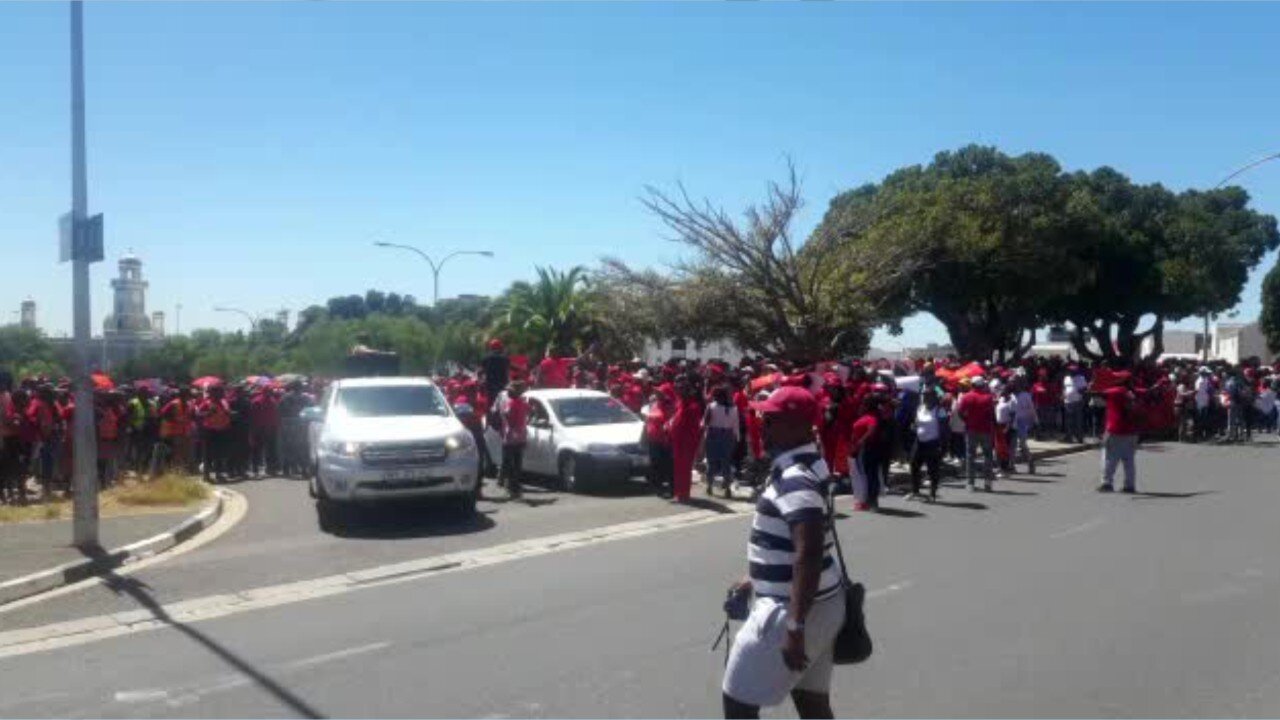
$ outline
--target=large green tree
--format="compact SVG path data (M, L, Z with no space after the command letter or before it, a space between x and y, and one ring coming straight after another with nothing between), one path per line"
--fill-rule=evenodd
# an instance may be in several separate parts
M1074 259L1071 292L1057 294L1050 302L1049 318L1071 324L1073 346L1086 358L1137 359L1145 339L1151 337L1151 355L1162 354L1164 323L1189 317L1223 312L1238 304L1249 273L1280 241L1275 218L1250 209L1248 193L1237 187L1176 193L1158 184L1138 185L1111 168L1101 168L1090 173L1078 172L1070 176L1071 194L1066 210L1070 232L1066 241Z
M63 356L40 330L13 325L0 326L0 369L5 369L18 379L42 375L53 378L64 376L69 365Z
M1259 325L1266 339L1269 349L1274 353L1280 353L1280 262L1277 262L1263 279L1261 291L1261 311L1259 319Z
M1031 341L1030 332L1045 320L1046 301L1067 289L1074 263L1064 240L1065 228L1063 212L1069 189L1054 158L1037 152L1011 157L991 147L969 146L956 151L939 153L927 167L913 166L896 171L877 184L863 186L835 197L813 237L841 247L839 262L842 277L852 282L832 286L846 297L874 295L878 319L891 323L917 311L929 312L945 326L956 349L973 358L1025 351Z

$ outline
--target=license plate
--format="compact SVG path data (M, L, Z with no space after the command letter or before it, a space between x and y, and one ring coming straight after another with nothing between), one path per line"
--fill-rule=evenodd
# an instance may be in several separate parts
M393 470L382 473L382 480L391 482L398 481L413 480L422 477L421 471L415 470Z

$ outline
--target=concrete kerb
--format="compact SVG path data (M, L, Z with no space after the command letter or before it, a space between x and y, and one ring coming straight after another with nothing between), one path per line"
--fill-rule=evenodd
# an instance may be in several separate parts
M102 556L73 561L42 571L0 583L0 606L88 579L154 556L192 539L214 524L222 515L228 497L223 491L217 489L214 499L197 512L169 530L143 540L109 551Z

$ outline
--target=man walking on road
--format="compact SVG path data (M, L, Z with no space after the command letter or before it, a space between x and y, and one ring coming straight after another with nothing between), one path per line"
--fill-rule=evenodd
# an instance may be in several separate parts
M1114 477L1118 463L1124 467L1124 478L1123 493L1136 493L1136 468L1135 459L1138 437L1135 402L1136 398L1131 374L1121 372L1114 377L1120 384L1097 392L1106 401L1105 432L1103 442L1102 479L1098 487L1098 492L1112 492L1114 488Z
M722 689L725 718L758 718L760 707L779 705L790 694L800 718L832 718L830 696L834 642L843 624L845 607L841 573L830 552L831 539L824 496L830 473L816 446L813 424L819 408L816 398L802 387L784 387L753 407L762 413L764 440L773 460L770 482L757 502L749 544L750 576L735 588L739 591L753 590L756 598L749 616L736 636L726 668Z
M964 421L966 429L966 469L968 489L976 492L976 456L980 451L984 460L984 490L991 491L995 475L993 451L993 437L996 430L995 399L988 390L985 378L980 376L973 379L971 390L960 397L956 411Z

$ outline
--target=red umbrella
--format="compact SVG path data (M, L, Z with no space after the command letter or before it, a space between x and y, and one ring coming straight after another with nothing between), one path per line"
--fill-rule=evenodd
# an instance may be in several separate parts
M223 384L223 381L219 378L215 376L206 376L196 380L191 383L192 387L199 389L206 389L210 387Z
M115 383L105 374L100 372L91 373L91 380L95 390L115 390Z

